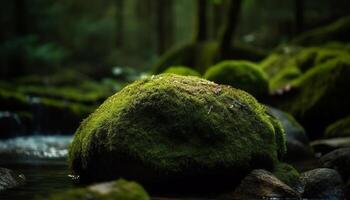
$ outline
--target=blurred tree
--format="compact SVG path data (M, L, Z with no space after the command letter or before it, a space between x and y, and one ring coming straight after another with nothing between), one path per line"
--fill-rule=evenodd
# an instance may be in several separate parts
M116 19L115 17L116 23L116 46L118 47L122 47L124 43L124 0L115 0L116 12Z
M158 47L157 49L158 55L161 55L172 46L174 38L173 33L174 35L174 14L173 5L174 1L172 0L166 0L168 1L161 0L157 0L156 3L156 9L157 17L156 15L157 24L156 22L157 30Z
M303 0L294 0L295 6L295 15L296 29L296 33L299 33L303 31L304 23L304 4Z
M197 3L196 10L196 23L195 32L194 41L198 42L202 42L208 39L208 35L207 24L208 24L207 17L207 0L196 0L196 5Z

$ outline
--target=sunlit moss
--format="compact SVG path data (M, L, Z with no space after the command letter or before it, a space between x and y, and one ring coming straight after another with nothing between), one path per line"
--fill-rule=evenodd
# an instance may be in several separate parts
M221 84L230 85L236 88L244 90L257 97L265 96L268 92L268 81L265 73L261 70L259 66L251 62L247 61L223 61L208 69L204 76L207 79L215 82Z
M89 199L104 200L150 200L150 198L144 189L140 185L135 182L131 182L123 180L117 180L112 183L111 182L112 186L107 186L111 188L109 188L105 191L101 191L97 190L92 187L83 188L79 189L73 189L60 193L52 194L48 197L39 197L35 199L40 200L85 200Z
M172 66L170 67L163 72L164 73L170 73L179 75L188 76L196 76L200 77L201 75L196 71L188 67L184 66Z
M226 86L222 86L209 81L191 76L181 76L170 74L163 74L133 83L106 100L101 106L82 123L76 133L69 152L69 164L72 171L86 181L107 180L120 177L131 178L147 184L170 184L180 180L185 180L186 184L192 183L203 184L200 180L204 178L211 178L232 184L232 180L238 181L253 168L261 168L270 169L286 151L284 131L278 121L267 113L265 107L260 105L249 93Z
M350 135L350 116L347 117L339 120L327 127L326 131L325 132L324 137L328 138L341 137L349 137Z

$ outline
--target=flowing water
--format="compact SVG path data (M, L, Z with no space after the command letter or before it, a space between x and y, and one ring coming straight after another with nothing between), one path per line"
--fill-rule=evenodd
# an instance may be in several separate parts
M67 168L67 152L68 146L72 140L72 136L45 136L36 135L32 136L20 137L6 140L0 140L0 167L4 167L15 171L20 174L24 174L26 178L26 182L23 186L0 193L0 200L29 200L33 199L37 196L43 196L52 192L57 192L74 187L72 181L68 176L69 172Z

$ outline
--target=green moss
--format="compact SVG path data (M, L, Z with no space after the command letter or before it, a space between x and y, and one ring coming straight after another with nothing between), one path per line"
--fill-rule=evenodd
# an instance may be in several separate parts
M306 45L310 46L311 45L321 45L325 43L326 42L331 41L350 42L349 36L350 32L350 17L345 17L335 22L323 27L317 28L313 30L306 32L295 38L292 42L293 44Z
M188 76L195 76L200 77L201 75L196 71L188 67L184 66L172 66L170 67L163 72L164 73L170 73L179 75Z
M342 119L341 119L332 124L328 126L324 134L324 137L328 138L341 137L349 137L350 135L350 116L347 117Z
M68 191L50 195L49 197L40 197L36 199L39 200L84 200L88 199L105 200L150 200L150 198L143 188L135 182L131 182L123 180L117 180L110 184L108 191L101 191L94 189L93 190L94 186L88 187L89 188L74 189L68 190Z
M272 173L279 179L283 182L292 187L294 187L298 185L299 179L300 174L299 173L295 168L288 164L284 163L280 163L276 165Z
M106 180L121 177L137 180L146 185L157 185L163 187L178 183L177 188L192 184L196 186L220 187L226 183L232 187L232 180L238 181L253 168L271 168L285 152L285 145L284 132L279 123L266 112L266 108L258 103L252 96L245 92L226 86L222 86L206 80L191 76L181 76L170 74L163 74L133 83L106 100L100 107L83 122L77 131L69 151L69 164L74 174L79 174L83 181Z
M347 51L321 47L298 48L294 47L284 47L288 49L282 52L273 53L268 57L261 62L262 67L269 77L270 83L270 89L273 91L284 87L291 84L291 82L297 79L304 73L316 66L318 66L330 60L349 55Z
M318 135L324 131L325 126L326 126L338 119L344 117L350 113L350 95L348 92L350 85L350 56L345 56L330 60L329 61L311 69L302 76L292 82L293 93L279 103L279 107L291 113L306 129L308 133L314 136Z
M248 92L257 97L265 96L268 92L268 83L267 78L263 71L255 64L251 62L247 61L223 61L208 69L204 76L207 79L215 82L221 84L230 85L236 88L244 90Z

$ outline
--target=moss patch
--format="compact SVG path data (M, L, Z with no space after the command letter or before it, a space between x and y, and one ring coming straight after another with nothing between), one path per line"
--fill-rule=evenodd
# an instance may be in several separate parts
M179 75L188 76L195 76L200 77L201 75L196 71L188 67L184 66L172 66L170 67L163 72L164 73L170 73Z
M343 56L329 61L323 64L313 68L299 78L292 82L293 92L278 104L280 108L289 112L302 124L309 134L313 136L313 137L318 136L324 131L325 126L326 126L340 118L344 117L350 113L350 95L348 92L350 85L350 56Z
M105 101L101 106L82 123L76 133L69 152L69 163L73 173L80 175L83 181L108 180L121 177L137 180L148 186L155 186L179 190L190 185L191 190L198 186L203 192L203 187L216 188L226 184L232 186L232 180L240 181L251 169L258 168L270 169L285 152L285 138L283 129L276 119L267 114L265 107L261 105L248 93L226 86L222 86L206 80L190 76L181 76L170 74L162 74L131 84Z
M263 71L255 64L251 62L247 61L223 61L208 69L204 76L207 79L215 82L221 84L230 85L236 88L244 90L257 97L265 96L268 92L268 83L267 78Z
M324 134L324 137L328 138L343 137L349 137L350 135L350 116L347 117L337 121L334 123L328 126Z
M49 197L40 197L35 199L40 200L85 200L89 199L104 200L150 200L150 198L143 188L135 182L131 182L123 180L119 180L107 184L111 184L107 190L101 189L103 190L98 190L94 189L93 190L94 186L86 188L78 189L74 189L59 193L50 195Z
M276 167L273 170L273 174L280 180L293 188L297 186L299 183L299 178L300 174L299 173L295 168L288 164L284 163L280 163L274 166Z

